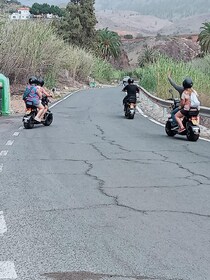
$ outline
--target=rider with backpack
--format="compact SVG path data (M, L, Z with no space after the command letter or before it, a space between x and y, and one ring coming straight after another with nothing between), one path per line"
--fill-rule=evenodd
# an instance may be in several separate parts
M179 92L180 100L181 98L182 94L185 90L187 85L192 87L193 83L191 79L192 78L185 78L182 84L183 85L177 85L172 79L170 73L168 75L168 80L171 85ZM173 126L177 126L177 124L176 120L175 115L180 109L181 108L176 108L171 112L171 116L173 120ZM197 98L196 98L199 103L198 107L200 104L200 103ZM193 96L194 98L194 95L192 95L191 98L191 100ZM192 103L191 107L193 105ZM192 99L191 102L193 101ZM195 93L195 90L194 91Z
M175 114L175 118L179 126L179 128L178 132L180 133L187 129L183 126L182 120L182 118L188 114L191 107L198 108L199 108L200 104L200 103L197 97L198 95L196 91L192 88L193 84L191 78L186 78L183 82L183 86L184 90L181 96L181 100L179 108L179 111Z
M44 107L41 102L42 94L40 90L37 86L38 82L38 79L34 76L33 76L29 78L29 82L24 92L23 96L23 100L25 101L27 107L27 103L29 103L38 108L39 109L37 114L35 118L34 118L37 122L41 122L41 119L44 113Z

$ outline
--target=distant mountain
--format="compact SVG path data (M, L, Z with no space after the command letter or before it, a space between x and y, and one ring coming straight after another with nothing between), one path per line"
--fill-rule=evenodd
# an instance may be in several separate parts
M161 30L169 26L173 23L166 19L162 19L152 16L146 15L142 15L139 13L132 11L128 11L121 10L117 11L107 10L101 11L96 11L96 17L98 22L96 26L97 29L100 29L108 27L108 29L116 32L121 35L132 34L134 37L139 36L150 36L148 35L155 36Z
M132 10L144 15L150 15L171 20L186 17L203 14L206 13L210 13L210 0L172 0L174 1L166 0L129 0L131 1L125 0L96 0L96 8L99 9L125 10Z
M210 13L207 14L197 15L189 17L184 18L179 20L174 21L172 24L168 25L167 25L161 29L160 29L158 33L164 35L170 35L193 34L198 34L201 32L201 28L203 25L203 23L208 22L210 21Z
M131 11L114 10L104 10L102 11L96 11L96 15L98 22L96 26L97 29L107 28L116 32L121 35L131 34L135 37L147 36L166 35L175 35L188 34L190 35L195 34L199 34L201 30L200 29L204 22L210 21L210 13L206 14L192 16L177 20L171 21L167 19L161 19L157 17L149 15L142 15L139 13Z

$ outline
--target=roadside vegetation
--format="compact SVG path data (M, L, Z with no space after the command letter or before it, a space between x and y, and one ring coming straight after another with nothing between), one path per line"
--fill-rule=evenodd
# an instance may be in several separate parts
M109 61L111 57L115 58L118 58L120 54L121 50L121 39L119 35L115 32L108 30L108 28L104 28L97 31L96 36L97 45L96 46L96 53L102 58L107 61Z
M44 76L48 86L55 86L60 73L65 70L66 75L74 80L82 82L86 82L90 76L100 82L111 81L113 76L119 77L115 75L118 73L108 62L96 57L92 51L69 44L60 39L56 33L56 29L48 23L45 24L40 21L16 21L14 22L6 22L0 25L1 36L0 39L1 48L0 55L0 66L1 72L9 78L11 84L16 83L25 84L29 76L32 75Z
M201 32L198 37L201 49L200 56L188 62L173 59L167 56L162 55L155 50L155 48L150 48L146 46L144 51L138 59L138 66L137 68L127 72L123 74L132 76L139 81L139 84L148 91L153 94L161 98L166 99L171 97L171 95L168 91L171 87L169 83L167 77L170 72L172 78L177 84L181 85L184 78L188 76L192 78L194 83L194 87L199 94L201 101L202 105L210 107L210 23L204 23L201 28ZM174 89L174 94L179 95Z
M180 61L175 61L170 58L165 56L159 55L156 59L155 63L149 63L143 67L139 67L130 72L124 73L134 77L138 80L140 85L148 91L154 95L163 99L171 98L171 94L169 93L169 89L172 88L167 78L169 73L173 79L177 84L181 85L183 80L186 76L191 77L194 83L194 88L199 94L201 101L202 105L210 107L210 55L206 55L206 56L202 58L198 58L188 63ZM174 90L174 95L178 97L178 93Z
M95 27L96 23L93 0L71 0L63 12L63 16L52 21L39 20L15 21L5 20L0 22L0 30L1 34L0 41L1 48L0 55L0 72L9 78L11 84L25 84L29 76L34 75L45 77L46 85L50 87L56 86L59 79L65 82L69 79L77 81L81 83L88 83L90 79L100 82L110 82L114 79L118 80L120 77L120 72L113 68L109 62L109 58L113 55L115 58L119 53L119 49L115 49L120 45L115 41L121 39L113 33L106 30L109 35L109 47L105 45L100 32L96 35ZM50 12L54 8L54 14L59 13L56 6L34 4L31 10L35 14ZM100 53L97 46L100 39ZM104 58L104 50L106 47L106 52Z
M142 67L135 69L132 74L139 80L140 85L155 95L161 98L166 99L171 97L168 91L171 87L168 81L167 77L170 72L171 76L177 84L181 85L183 80L186 76L190 76L194 82L194 87L200 95L202 103L206 105L210 106L210 77L209 72L206 72L206 65L208 69L209 67L210 57L208 56L194 60L194 61L187 63L180 61L175 61L170 58L166 57L160 55L157 59L155 63L150 63ZM174 90L174 94L179 95Z

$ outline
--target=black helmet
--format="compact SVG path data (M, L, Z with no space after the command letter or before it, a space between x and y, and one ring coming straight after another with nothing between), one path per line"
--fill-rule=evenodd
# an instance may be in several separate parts
M33 76L29 78L29 83L30 85L34 84L38 84L36 83L38 82L36 77L34 76Z
M42 88L44 85L44 80L41 78L38 79L38 83Z
M193 82L191 78L188 77L184 79L186 80L183 81L183 85L184 89L191 88L193 86Z
M129 84L134 83L134 79L130 78L129 77L128 82Z

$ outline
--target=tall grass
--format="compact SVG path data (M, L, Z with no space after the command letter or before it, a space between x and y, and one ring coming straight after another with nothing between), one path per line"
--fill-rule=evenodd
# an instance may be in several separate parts
M61 61L64 55L63 50L64 46L63 42L57 39L53 30L49 24L44 24L40 22L27 21L12 21L10 22L6 22L4 26L2 26L0 40L1 47L0 56L0 68L3 73L10 78L11 83L14 82L20 82L30 75L42 75L47 73L49 68L55 72L59 70L61 66Z
M165 99L171 96L168 91L171 86L168 81L167 77L169 72L171 73L171 77L177 84L181 85L185 77L191 77L194 83L194 87L197 91L202 97L206 96L205 104L210 97L210 77L209 72L205 72L202 68L195 65L194 63L176 62L169 58L168 57L160 56L154 64L150 64L142 68L138 68L133 71L133 75L134 75L140 80L140 85L155 95L161 98ZM207 61L210 61L209 57Z
M54 86L63 69L66 73L66 78L71 77L71 79L81 81L87 81L89 75L94 75L95 79L106 81L112 80L117 73L109 64L98 59L90 52L84 49L77 48L65 43L61 38L58 38L54 29L50 24L42 21L10 21L0 25L1 36L0 37L0 43L1 47L0 52L0 72L9 77L11 83L25 83L31 75L43 76L49 86Z
M115 69L107 62L99 58L95 57L94 60L92 72L92 75L94 79L100 82L104 82L108 81L109 82L115 80L119 80L121 76L121 72Z

